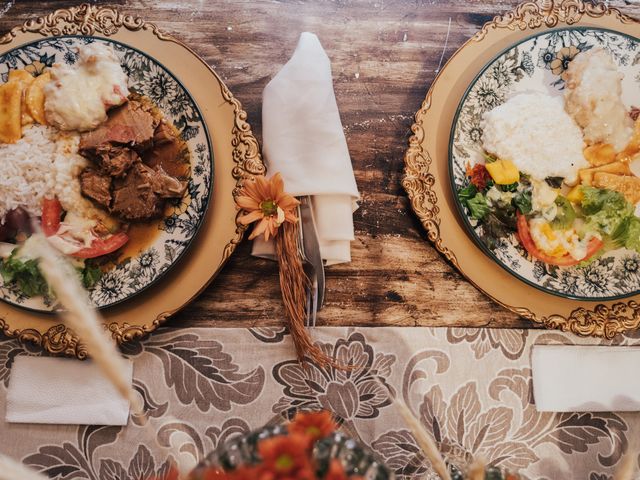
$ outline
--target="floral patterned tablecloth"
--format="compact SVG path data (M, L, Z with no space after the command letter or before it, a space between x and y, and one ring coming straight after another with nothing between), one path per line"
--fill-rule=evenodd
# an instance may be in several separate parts
M195 463L227 438L288 416L298 408L323 408L331 410L342 422L342 428L371 446L397 473L399 479L422 478L430 469L418 452L418 446L389 401L378 379L393 388L411 407L443 446L459 455L480 455L492 463L519 470L529 478L609 480L640 420L635 413L538 413L533 403L530 356L531 344L636 344L640 339L623 336L610 343L550 331L440 328L316 328L313 334L327 352L343 362L359 366L349 373L311 364L305 369L293 359L291 339L280 329L182 329L164 328L141 342L127 346L126 355L134 361L134 384L151 415L151 430L130 420L128 427L70 426L9 424L4 422L6 394L12 361L18 355L40 355L38 349L4 338L0 339L0 451L48 474L52 478L67 479L136 480L166 472L169 464L162 446L172 442L184 445L182 459Z

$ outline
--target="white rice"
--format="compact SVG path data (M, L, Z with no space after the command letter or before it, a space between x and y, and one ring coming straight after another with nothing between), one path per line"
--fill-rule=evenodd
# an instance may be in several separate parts
M52 128L40 125L34 125L23 130L23 137L14 144L0 144L0 224L4 222L6 213L20 206L33 216L40 216L42 211L42 199L57 196L65 211L73 211L85 216L95 216L96 210L90 202L82 197L79 182L77 178L80 172L87 164L87 160L78 154L79 137L75 134L59 134Z
M483 132L483 146L486 151L504 160L510 160L523 172L541 180L547 177L563 176L568 184L576 183L578 169L589 167L582 152L584 145L581 130L571 117L565 112L562 98L535 92L518 93L503 104L484 114L482 122Z
M21 207L33 215L40 215L42 200L46 194L52 191L55 180L54 160L56 145L51 139L52 131L48 127L40 126L34 126L23 131L23 137L14 144L0 144L0 223L4 223L4 218L7 212L16 208Z

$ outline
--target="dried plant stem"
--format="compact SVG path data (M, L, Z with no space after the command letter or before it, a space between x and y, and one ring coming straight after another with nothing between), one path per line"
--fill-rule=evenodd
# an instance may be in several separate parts
M435 472L439 475L442 480L451 480L447 466L435 442L420 422L409 408L404 401L396 397L389 391L387 387L380 382L388 392L389 396L398 412L405 422L425 456L431 463Z
M143 404L125 374L126 364L110 335L105 331L103 322L96 309L90 306L88 296L72 266L53 248L41 233L35 233L31 238L34 253L38 256L40 269L47 282L54 290L57 298L66 310L58 312L68 326L73 330L86 345L90 355L106 377L124 399L129 401L132 414L139 418L142 425L150 426ZM185 478L190 469L181 461L180 446L165 447L156 441L159 447L174 455L180 478Z
M482 459L475 459L469 468L468 473L468 480L484 480L485 476L486 462Z
M279 275L281 291L289 328L295 347L298 360L303 364L307 358L312 360L322 367L329 365L339 368L349 368L340 365L336 360L325 354L312 340L308 331L305 327L306 309L306 289L310 282L304 271L298 243L299 239L298 231L299 223L284 222L280 228L280 232L275 236L279 270Z
M16 460L4 455L0 454L0 480L47 480L47 477L29 468Z
M118 351L112 339L105 330L96 310L90 306L88 295L82 286L73 267L54 250L42 234L36 233L30 238L35 252L39 258L39 268L49 284L54 290L57 298L66 310L59 312L65 322L79 337L86 345L90 355L122 397L130 402L133 413L137 415L143 415L143 407L124 372L128 369L125 361Z
M632 480L635 468L635 452L628 451L623 457L618 468L617 468L614 476L614 480Z
M638 455L640 442L631 431L629 437L631 439L627 449L619 463L618 468L617 468L613 477L614 480L633 480L636 470L636 460Z

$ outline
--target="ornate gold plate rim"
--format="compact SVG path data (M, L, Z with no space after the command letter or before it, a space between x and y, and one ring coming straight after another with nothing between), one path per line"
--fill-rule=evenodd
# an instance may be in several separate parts
M210 66L189 47L176 38L138 17L122 13L113 7L96 6L85 3L75 7L56 10L48 15L31 18L0 37L0 46L7 46L1 52L27 41L48 36L75 35L112 37L145 51L135 40L167 50L173 49L189 56L180 59L199 71L193 76L208 80L207 95L198 94L180 77L200 106L214 145L215 170L211 204L223 204L208 210L204 224L189 251L165 281L150 290L164 293L159 300L151 293L139 300L133 299L118 307L108 309L104 312L106 328L118 343L133 341L155 330L167 319L195 298L212 281L242 240L245 228L237 222L238 215L234 204L242 181L265 172L258 143L252 133L246 114L241 105ZM86 358L87 350L74 333L48 315L43 316L23 311L2 303L0 307L0 329L7 336L34 343L50 353ZM225 224L226 236L222 242L210 243L217 240L215 231L226 218L232 219L233 225ZM187 286L183 289L184 277L180 277L182 294L177 294L170 284L181 275L188 275ZM139 313L154 312L142 320L133 320ZM163 63L176 73L170 62ZM199 257L203 266L199 266L194 256ZM220 86L217 92L215 82ZM198 89L206 87L199 84Z
M586 336L595 336L609 338L640 326L640 312L639 295L624 301L601 302L580 302L554 297L498 272L499 266L492 262L471 242L458 217L452 202L446 165L448 154L448 137L453 118L453 112L457 107L461 93L485 64L498 53L518 41L544 30L574 26L601 26L637 35L638 21L603 3L595 3L579 0L538 0L520 4L514 10L495 17L455 52L433 82L420 109L416 113L408 148L404 156L405 168L402 184L408 194L412 208L426 230L428 238L442 255L454 265L457 270L477 288L505 308L543 326Z

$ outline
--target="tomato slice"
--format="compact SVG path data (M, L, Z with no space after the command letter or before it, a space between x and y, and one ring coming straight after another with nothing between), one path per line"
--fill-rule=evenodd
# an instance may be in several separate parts
M41 225L43 233L48 237L56 234L60 226L62 211L62 207L58 199L54 197L55 198L44 198L43 203Z
M517 231L519 240L530 255L548 264L560 266L572 266L588 259L600 250L603 245L603 241L597 238L591 238L587 246L587 251L586 255L583 259L577 260L569 254L559 257L551 256L538 249L531 235L526 217L517 211Z
M70 255L77 258L83 258L85 259L97 257L111 253L117 250L123 246L128 242L129 238L124 232L121 232L106 238L101 238L95 239L90 247L83 248L74 253Z

